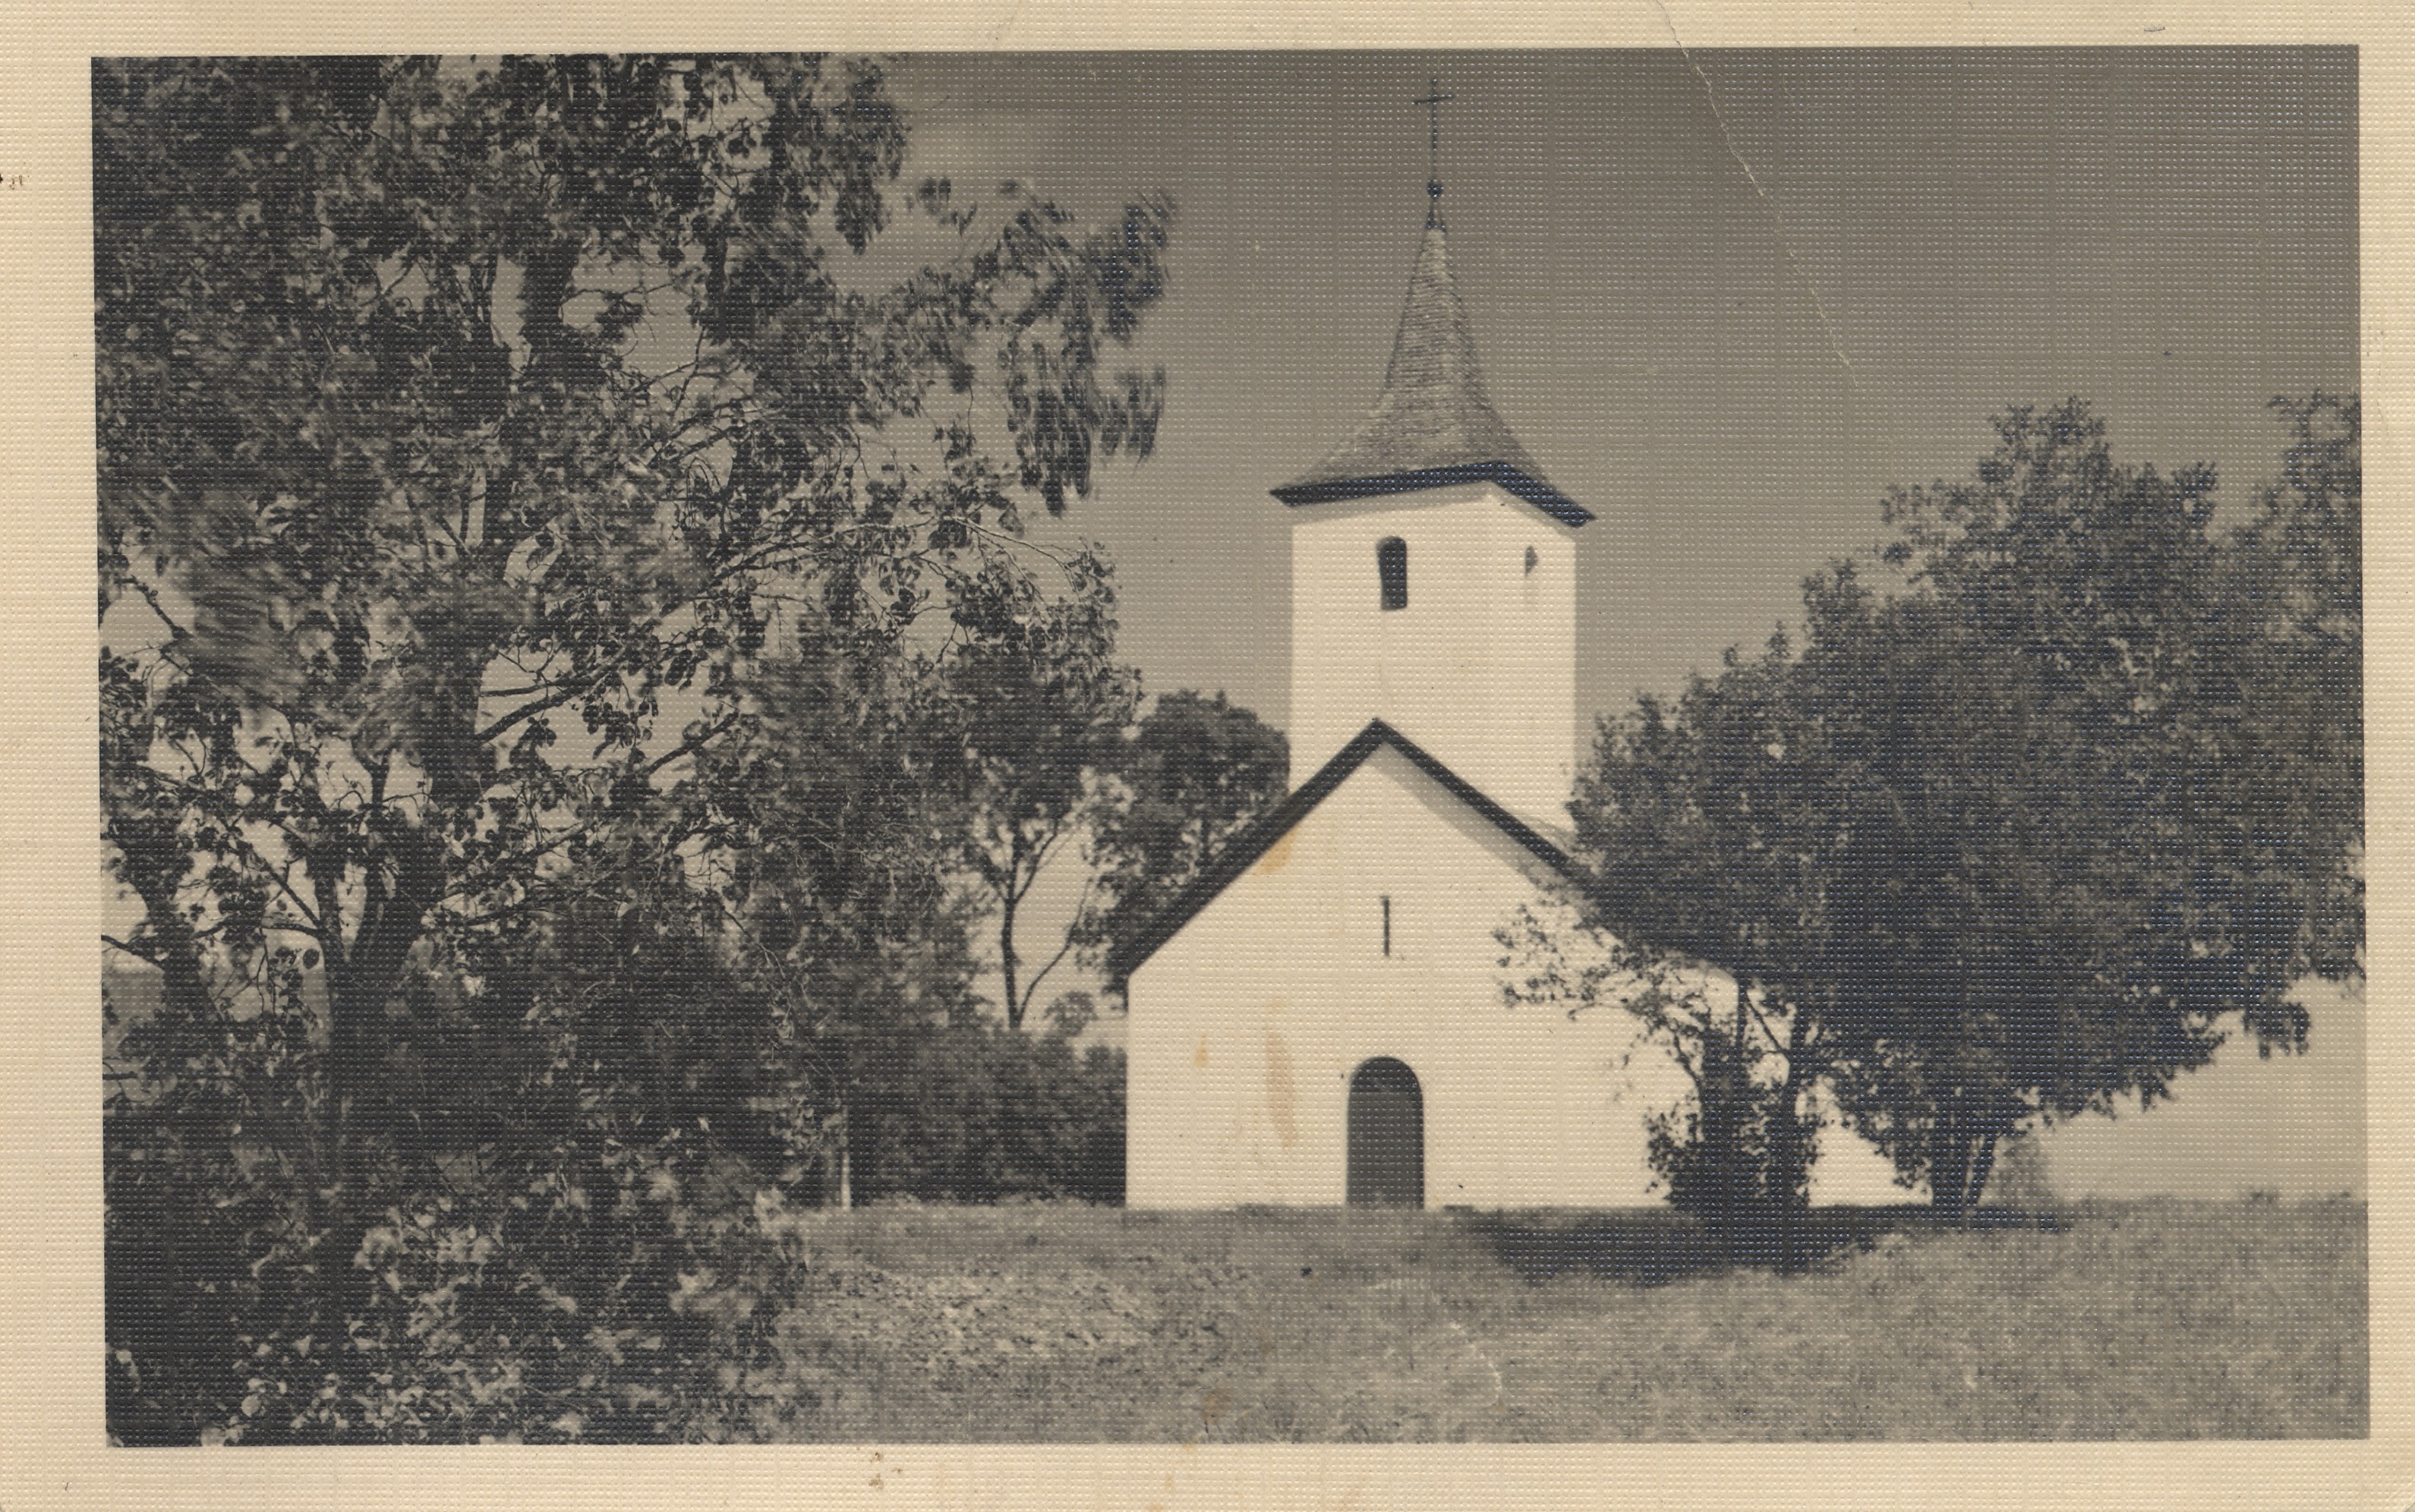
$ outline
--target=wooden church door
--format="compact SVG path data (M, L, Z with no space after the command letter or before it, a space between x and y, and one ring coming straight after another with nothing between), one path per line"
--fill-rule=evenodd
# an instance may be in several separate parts
M1362 1063L1351 1076L1347 1109L1345 1200L1352 1205L1423 1205L1422 1095L1417 1076L1407 1065L1392 1057L1376 1057Z

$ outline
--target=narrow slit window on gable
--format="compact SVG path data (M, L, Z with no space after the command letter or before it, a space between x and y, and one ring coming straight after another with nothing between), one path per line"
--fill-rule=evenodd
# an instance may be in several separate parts
M1391 954L1392 901L1388 895L1382 895L1380 900L1382 920L1382 953L1388 957Z
M1408 601L1406 543L1402 537L1385 537L1377 544L1377 550L1382 608L1388 611L1404 608Z

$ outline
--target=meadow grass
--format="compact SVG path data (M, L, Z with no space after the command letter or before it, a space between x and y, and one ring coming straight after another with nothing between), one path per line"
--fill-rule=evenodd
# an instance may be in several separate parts
M1696 1228L1670 1212L1491 1214L1319 1210L1161 1213L1058 1205L878 1208L813 1218L811 1279L777 1318L780 1357L806 1389L782 1436L848 1442L1018 1441L1900 1440L2362 1437L2368 1429L2364 1205L2345 1198L2303 1203L2164 1201L2082 1206L2038 1218L1992 1215L1967 1231L1935 1227L1916 1209L1827 1210L1816 1215L1818 1264L1794 1277L1724 1265Z

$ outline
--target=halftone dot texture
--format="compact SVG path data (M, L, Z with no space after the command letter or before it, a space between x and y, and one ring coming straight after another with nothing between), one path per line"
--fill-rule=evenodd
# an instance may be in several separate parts
M650 903L589 892L598 972L622 950L629 969L578 1008L649 1099L628 1102L652 1150L621 1126L578 1130L575 1159L510 1192L474 1190L489 1149L444 1152L445 1190L389 1190L360 1251L323 1265L371 1298L372 1336L426 1356L327 1363L347 1336L273 1247L319 1218L325 1189L272 1190L312 1114L316 952L255 957L252 995L177 1071L261 1100L262 1118L148 1124L140 1094L111 1107L112 1423L194 1426L190 1403L225 1397L218 1436L287 1415L332 1437L648 1437L680 1399L640 1380L669 1340L730 1350L694 1378L728 1416L687 1418L698 1434L846 1440L2023 1439L2360 1436L2366 1430L2362 985L2309 988L2307 1053L2266 1061L2234 1043L2149 1114L2074 1120L2006 1145L1996 1179L2021 1212L1955 1231L1889 1208L1883 1185L1805 1219L1781 1277L1762 1238L1718 1253L1702 1227L1665 1211L1446 1213L1434 1176L1483 1117L1448 1101L1453 1049L1269 1071L1266 1127L1200 1119L1175 1154L1198 1168L1248 1163L1329 1114L1334 1208L1122 1213L1125 1021L1111 1014L1081 1044L985 1023L979 1002L920 1039L835 1030L802 1053L782 1010L729 1055L789 1055L788 1095L680 1057L718 1032L704 959L645 946ZM1089 220L1159 189L1175 203L1165 292L1105 361L1168 375L1152 457L1101 463L1096 490L1028 528L1042 555L1095 540L1115 566L1118 650L1154 692L1220 689L1281 726L1293 660L1362 649L1290 643L1289 532L1315 508L1479 478L1576 525L1576 690L1584 732L1801 623L1805 576L1882 543L1889 489L1970 476L2006 408L2087 399L2122 462L2216 470L2215 529L2249 520L2290 439L2270 401L2358 389L2357 53L2311 48L908 54L886 66L906 125L903 182L946 176L972 202L1012 181ZM311 546L326 559L392 549L412 489L362 483L428 434L329 439L326 418L427 380L410 342L482 300L453 402L528 372L526 246L416 280L381 263L412 238L486 234L443 198L525 165L508 144L445 175L380 181L397 114L285 112L249 101L243 151L307 127L268 193L171 196L126 223L268 237L325 213L360 256L245 286L283 341L103 321L104 439L153 436L123 394L240 390L257 352L310 349L322 291L371 272L390 374L355 352L261 437L215 413L165 451L225 445L225 487L155 502L280 517L295 499L246 497L243 469L327 444L359 522ZM121 804L112 843L161 854L212 825L226 870L202 877L298 939L288 906L342 918L548 809L462 804L458 832L347 873L314 891L307 833L276 846L262 774L218 763L215 798ZM523 1020L477 1020L508 972L472 979L401 924L368 944L419 974L368 1023L478 1022L395 1071L467 1085ZM546 673L560 644L628 627L582 624L458 684L399 677L424 702L363 727L458 786L562 756L510 731L420 745L413 716ZM124 598L103 635L147 613L252 637L322 643L241 602L248 558L192 597ZM442 440L491 451L412 584L447 581L489 518L516 431ZM518 915L553 872L451 876L429 907ZM1025 950L1043 960L1066 942L1082 884L1060 870L1023 916ZM559 1273L512 1270L532 1210L598 1237ZM564 373L630 309L602 296L539 335ZM397 658L520 611L466 596L384 648ZM811 979L818 1005L905 1001L865 954ZM1430 920L1383 892L1381 971L1414 974ZM640 468L543 472L582 531L644 515L586 508L595 477L646 479ZM106 981L127 1023L158 1013L161 976L113 959ZM629 414L685 388L694 345L654 332L662 381L629 390ZM182 643L112 690L132 701L208 669ZM1244 1074L1208 1038L1244 1006L1189 1002L1204 1080ZM346 131L361 142L340 195L289 175ZM682 771L667 761L615 792L610 816L630 823ZM397 1149L440 1146L493 1107L410 1120ZM592 584L592 598L680 574L638 552ZM1532 861L1559 845L1450 793ZM518 547L512 582L540 578L568 527ZM638 219L660 206L582 170L584 191ZM570 111L519 123L553 146L595 124ZM301 1007L289 1040L252 1010L272 988ZM164 157L216 172L214 138L193 130ZM1104 991L1088 951L1067 950L1058 984ZM861 1190L898 1200L860 1213L802 1209ZM1561 1153L1529 1128L1508 1154L1538 1167ZM408 802L360 843L419 836ZM631 634L632 679L673 611ZM571 1039L548 1096L594 1063ZM133 939L141 904L122 891L109 927ZM184 286L167 275L117 290L135 304ZM201 1283L172 1295L152 1265L188 1264ZM205 907L181 928L243 939ZM190 1229L136 1231L183 1202ZM1319 938L1286 920L1268 954ZM391 235L357 232L406 199ZM1341 1011L1304 990L1285 1013Z

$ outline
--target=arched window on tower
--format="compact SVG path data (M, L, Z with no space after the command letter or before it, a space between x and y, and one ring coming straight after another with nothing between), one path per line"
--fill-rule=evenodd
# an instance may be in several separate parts
M1388 611L1405 607L1408 601L1407 576L1407 546L1402 538L1392 536L1379 540L1376 551L1381 591L1381 607Z

